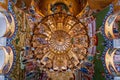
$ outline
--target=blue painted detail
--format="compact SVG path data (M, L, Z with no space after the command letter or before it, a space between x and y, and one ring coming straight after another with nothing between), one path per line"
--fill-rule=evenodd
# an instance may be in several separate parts
M10 70L6 75L5 73L5 80L11 80L11 78L9 78L9 76L11 72L12 71L16 61L16 52L14 47L11 43L11 42L15 37L18 30L18 24L15 13L14 12L12 8L12 3L9 1L11 0L9 0L8 5L8 12L10 12L14 18L15 22L15 31L11 38L7 38L7 42L6 46L10 46L12 48L13 52L14 58L12 66Z
M107 43L107 44L103 52L101 59L105 70L106 76L106 80L113 80L113 76L111 76L106 68L105 59L104 58L106 53L108 49L113 47L113 41L108 39L105 34L104 30L105 22L109 16L113 13L113 4L110 4L109 6L109 10L104 19L102 25L102 27L101 31L102 29L102 34L104 38Z

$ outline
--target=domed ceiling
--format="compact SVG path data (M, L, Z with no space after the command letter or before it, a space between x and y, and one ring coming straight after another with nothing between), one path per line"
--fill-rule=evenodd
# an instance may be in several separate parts
M112 42L106 38L106 36L104 32L107 31L107 27L106 27L105 23L100 22L101 25L97 25L99 21L103 21L104 16L103 15L97 16L99 12L106 8L107 9L106 13L107 17L105 17L106 22L109 18L110 14L115 13L112 11L119 11L118 0L10 0L8 4L8 0L5 0L5 2L0 2L0 5L3 10L1 8L2 14L11 13L11 17L13 15L15 22L8 25L7 30L12 30L11 33L7 34L1 37L7 37L7 35L11 34L9 39L5 39L7 40L6 44L9 45L14 45L14 47L12 46L14 54L16 58L16 62L15 67L13 71L11 71L10 78L11 76L13 80L18 80L18 76L20 80L44 80L44 78L47 80L73 80L78 78L78 77L82 80L92 80L95 76L96 78L97 69L96 64L98 67L99 63L102 65L104 65L99 62L97 62L97 60L101 62L100 58L106 58L101 61L104 61L105 60L109 62L108 58L103 57L101 53L103 52L104 46L108 47L112 45ZM14 19L12 18L11 18L7 15L5 15L9 22ZM98 40L103 38L101 38L101 36L102 34L104 38L103 40ZM16 38L15 35L11 37L12 33L16 34ZM108 23L110 23L110 21L114 23L115 22L110 20ZM113 25L112 24L111 29L112 30L113 29ZM102 70L100 66L98 70ZM106 7L110 8L109 11ZM13 31L13 25L15 29ZM115 28L115 32L119 32L116 30ZM101 73L103 71L97 71ZM96 79L94 80L100 80L98 79L94 78ZM2 28L4 28L4 24ZM94 73L95 70L95 75Z
M51 9L51 7L52 7L57 3L64 3L69 10L70 13L75 16L79 14L83 9L86 5L87 4L87 0L48 0L50 1L46 0L36 0L33 2L35 7L37 11L38 12L43 14L44 15L48 15L53 13Z
M35 49L33 54L35 54L37 59L39 59L41 60L41 64L43 64L44 65L39 65L40 67L44 67L44 68L49 70L50 69L54 69L52 70L58 71L67 70L68 68L72 70L76 69L78 68L74 68L75 66L79 68L80 68L80 61L84 59L87 55L88 53L87 49L89 45L89 41L87 33L87 31L84 25L83 25L74 17L73 16L61 13L59 13L45 17L37 27L36 26L33 32L34 35L31 36L33 36L32 40L31 45Z

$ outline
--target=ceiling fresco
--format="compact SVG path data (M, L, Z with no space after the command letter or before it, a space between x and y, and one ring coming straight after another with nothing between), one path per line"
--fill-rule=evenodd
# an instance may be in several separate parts
M120 0L1 0L0 3L0 59L1 57L0 66L0 80L119 80L120 72L120 26Z

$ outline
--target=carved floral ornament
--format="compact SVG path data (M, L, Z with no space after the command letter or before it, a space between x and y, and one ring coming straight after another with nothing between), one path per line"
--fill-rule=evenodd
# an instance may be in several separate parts
M68 15L61 13L56 13L58 14L51 15L46 17L40 22L38 26L34 28L33 32L33 36L32 40L31 45L34 49L33 53L37 56L35 57L40 60L39 66L43 69L58 71L64 70L66 71L68 69L74 70L75 69L80 68L81 59L82 61L87 55L87 49L89 45L88 37L86 28L74 17L70 15Z

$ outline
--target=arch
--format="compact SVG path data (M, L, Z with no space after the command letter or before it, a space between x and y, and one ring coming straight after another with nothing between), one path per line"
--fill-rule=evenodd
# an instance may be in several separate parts
M12 37L13 33L14 35L15 27L15 22L13 17L11 13L4 12L0 12L0 25L1 23L0 32L0 37L8 37L8 38Z
M11 47L7 46L8 47L0 47L0 53L1 57L0 68L0 74L7 74L10 70L12 66L13 62L13 56L14 58L13 52Z

